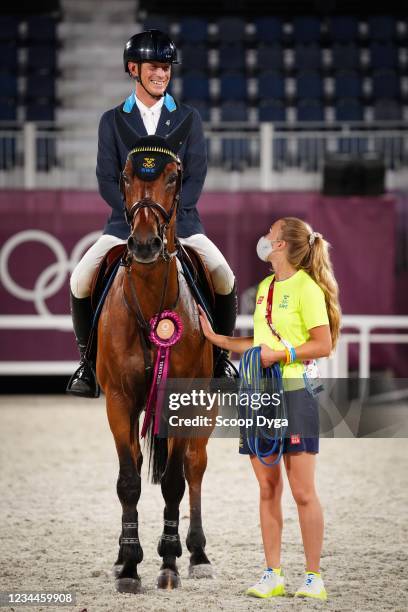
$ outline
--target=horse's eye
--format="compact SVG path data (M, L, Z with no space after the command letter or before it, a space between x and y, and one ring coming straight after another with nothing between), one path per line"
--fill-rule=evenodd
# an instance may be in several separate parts
M128 187L129 183L129 177L125 174L123 172L122 177L124 182Z
M177 179L177 174L175 173L171 173L173 174L170 174L167 180L167 184L170 185L174 184L175 183Z

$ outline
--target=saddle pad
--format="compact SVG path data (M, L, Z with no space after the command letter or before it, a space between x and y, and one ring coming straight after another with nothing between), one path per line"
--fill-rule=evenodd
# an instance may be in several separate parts
M197 279L198 284L203 293L208 305L214 310L215 302L215 293L214 288L210 274L202 258L192 247L183 245L179 252L179 258L182 258L190 270L192 277ZM195 298L194 291L193 294Z
M91 304L94 312L95 312L102 295L105 285L105 284L117 262L123 257L126 252L127 246L126 244L120 244L111 248L105 255L101 261L94 275L91 286Z

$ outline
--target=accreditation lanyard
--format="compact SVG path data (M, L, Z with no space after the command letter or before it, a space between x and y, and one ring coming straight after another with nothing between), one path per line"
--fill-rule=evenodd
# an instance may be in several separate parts
M268 292L265 317L269 327L274 336L289 350L294 346L287 341L283 339L279 333L276 329L272 322L272 313L273 299L275 280L275 276L271 281Z

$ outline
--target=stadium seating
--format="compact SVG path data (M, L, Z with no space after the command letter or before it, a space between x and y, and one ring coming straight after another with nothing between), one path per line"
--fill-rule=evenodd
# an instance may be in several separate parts
M227 100L244 101L247 97L247 82L244 75L238 72L229 72L221 75L220 80L220 100Z
M258 71L278 70L279 71L283 70L284 66L283 59L283 49L281 45L277 43L273 44L262 44L258 47L257 52L257 63L256 63Z
M259 75L258 82L258 95L259 99L272 99L270 98L285 99L285 80L282 73L275 71L265 71Z
M229 43L220 45L219 50L219 62L218 66L220 71L225 71L238 70L244 73L245 72L246 62L245 49L241 43Z
M370 48L370 62L372 70L385 69L397 69L399 60L397 47L392 43L373 42Z
M357 72L344 70L337 73L335 77L335 97L338 98L342 97L349 98L358 98L362 96L362 82L360 77Z
M242 43L245 38L245 20L240 17L224 17L217 20L218 32L218 37L219 41L226 43Z
M0 121L16 121L16 105L11 98L0 98Z
M6 71L15 72L17 69L17 49L16 45L14 41L0 41L0 71Z
M224 121L246 121L250 118L277 123L324 122L326 117L342 122L364 121L364 117L382 121L398 121L408 114L408 58L406 54L406 30L401 23L402 19L391 15L372 15L366 18L339 14L320 17L304 14L294 16L268 15L250 18L220 15L215 18L186 15L178 19L174 15L147 15L142 27L163 29L175 39L180 50L181 64L175 67L174 78L168 90L196 107L205 123L216 117ZM58 61L57 21L53 16L45 15L18 17L3 15L0 19L0 120L11 121L21 117L31 121L53 121L57 100L56 81ZM234 144L223 141L222 155L225 159L226 147L230 148L237 163L246 149L238 138ZM288 152L278 147L274 152L274 160L278 163Z
M245 163L249 156L249 143L247 139L243 138L239 138L229 139L222 139L222 163L225 168L229 170L243 170ZM248 119L248 112L245 103L241 102L232 101L230 102L224 102L221 106L221 121L226 122L246 122Z
M265 99L259 104L258 115L258 120L261 122L286 122L286 111L284 103L278 99Z
M301 122L313 121L318 122L324 122L324 109L321 100L311 99L305 99L299 101L297 108L297 120Z
M182 51L182 68L183 72L194 70L202 70L207 71L208 67L208 52L206 46L203 44L190 44L190 43L183 46Z
M293 19L293 39L298 43L319 43L321 35L321 28L320 19L316 17L304 16L300 16Z
M144 21L143 25L143 29L146 30L153 29L157 29L170 34L170 22L168 18L163 16L151 15Z
M317 71L321 69L322 65L322 57L320 45L314 44L307 45L303 44L297 44L295 47L295 66L296 70L302 71L307 70Z
M336 102L335 109L335 116L337 121L363 121L363 108L361 103L359 100L351 98L341 98Z
M335 43L332 48L332 65L334 69L357 70L360 68L361 61L360 60L360 53L359 49L355 43Z
M18 29L19 21L17 17L6 15L0 15L0 41L16 41L18 37Z
M54 18L48 16L38 15L33 15L35 16L28 17L26 21L26 40L32 42L39 42L43 43L55 41L56 35L56 22Z
M401 92L400 87L400 80L398 74L392 70L379 70L373 73L372 84L373 95L375 99L382 98L399 98Z
M180 26L179 39L182 44L189 44L206 43L208 36L208 21L205 19L188 17L180 18Z
M369 34L370 39L376 41L391 41L394 37L396 33L396 20L394 16L388 15L373 15L368 18Z
M401 105L397 100L389 99L380 99L375 101L374 108L374 119L382 121L398 121L402 120L402 109Z
M283 22L281 18L277 17L260 17L255 19L254 18L254 22L256 34L256 38L259 43L271 44L275 44L281 42L283 38Z
M337 15L339 16L331 16L329 23L329 35L332 42L343 43L351 43L356 41L359 36L359 25L357 17L353 16Z
M209 86L209 81L208 76L203 72L197 71L193 71L183 75L182 84L182 94L185 99L194 99L206 101L209 100L210 95Z
M319 98L323 97L323 82L322 77L320 73L316 71L305 71L299 73L296 79L296 94L298 98Z

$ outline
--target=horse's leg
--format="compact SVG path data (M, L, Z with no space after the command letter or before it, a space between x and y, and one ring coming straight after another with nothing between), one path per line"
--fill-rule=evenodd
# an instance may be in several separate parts
M158 553L163 559L157 581L157 587L165 589L173 589L180 586L180 580L176 562L176 557L180 557L182 553L181 543L178 531L179 521L179 506L184 494L185 488L185 480L183 470L183 462L186 444L186 440L182 439L172 439L169 443L168 457L166 468L161 481L161 487L163 496L165 501L163 533L160 538L158 546Z
M127 400L115 394L107 394L107 408L109 423L115 440L119 461L119 474L117 482L117 493L122 506L122 530L119 539L119 553L114 568L114 573L116 577L116 587L119 592L139 593L141 589L141 582L137 572L137 565L143 560L143 551L140 544L138 534L138 517L137 506L141 491L141 478L140 474L142 462L142 457L138 437L138 420Z
M190 559L189 573L190 577L199 578L204 578L213 577L213 570L210 562L204 550L206 544L206 540L202 526L201 505L201 489L202 479L207 465L206 438L197 438L189 440L185 456L184 467L186 477L189 487L190 511L190 524L187 536L186 543L188 549L191 554Z

